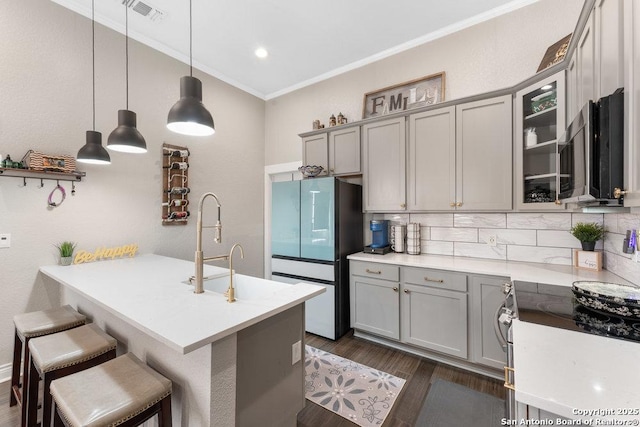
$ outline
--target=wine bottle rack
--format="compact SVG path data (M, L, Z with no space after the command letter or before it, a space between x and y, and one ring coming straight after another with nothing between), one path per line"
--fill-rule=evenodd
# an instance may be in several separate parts
M186 225L190 216L189 194L190 190L188 178L189 164L189 157L190 153L188 148L164 143L162 149L162 215L162 225Z

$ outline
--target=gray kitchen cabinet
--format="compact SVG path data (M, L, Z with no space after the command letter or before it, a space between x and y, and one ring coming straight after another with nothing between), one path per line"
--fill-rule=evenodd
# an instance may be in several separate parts
M402 284L401 316L401 341L410 344L461 358L466 359L468 354L467 306L466 275L457 273L441 272L428 269L405 268L405 273L409 271L423 279L419 280L421 284L406 283L409 277L405 276L405 280ZM439 278L438 273L445 273L451 280L453 290L447 289L446 279Z
M364 210L385 212L402 211L406 210L405 176L406 168L405 118L401 117L366 124L362 128L363 178L363 188Z
M322 166L323 170L319 176L326 176L329 174L328 153L328 137L326 133L320 134L305 137L302 139L303 147L303 165L311 165Z
M409 115L409 160L407 180L409 210L415 211L426 210L510 210L512 206L512 102L510 94L416 114Z
M566 70L566 117L569 121L576 116L581 107L578 102L577 88L578 84L577 77L577 51L575 51L569 61L569 64Z
M564 133L566 128L565 105L565 81L564 70L537 82L517 92L515 99L515 193L516 206L518 210L564 210L566 205L555 203L562 180L567 178L558 176L558 142ZM530 133L535 133L535 138L528 137Z
M624 86L624 6L624 0L597 0L594 9L595 63L596 95L594 99L609 95L619 88Z
M350 285L350 307L351 327L377 335L396 340L400 339L400 326L399 267L370 263L351 261L350 266L351 270Z
M475 363L502 370L506 364L506 354L496 336L494 329L495 316L498 309L504 301L503 284L510 281L509 278L505 278L475 275L471 275L469 279L472 299L471 308L471 333L472 339L471 360Z
M455 171L456 156L455 107L450 107L409 115L409 137L407 177L407 200L409 210L448 210L455 207L456 176Z
M586 25L580 37L576 50L577 72L577 104L581 107L590 100L596 99L595 76L595 51L594 28L594 12L589 17Z
M329 144L328 148L329 160L329 173L334 176L345 175L356 175L361 173L361 158L360 129L359 125L343 129L337 130L329 132Z
M626 194L624 200L625 207L640 207L640 158L640 145L636 142L640 140L640 122L637 118L640 110L640 99L638 95L640 88L640 2L634 1L624 1L624 31L625 53L624 62L625 73L624 77L625 97L625 135L625 173L624 178Z
M456 198L452 202L457 210L475 211L480 210L510 210L512 206L512 146L512 95L498 97L456 105Z

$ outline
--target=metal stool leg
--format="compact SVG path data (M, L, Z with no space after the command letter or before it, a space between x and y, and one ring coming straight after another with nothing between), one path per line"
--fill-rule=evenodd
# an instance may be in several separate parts
M19 392L20 382L20 372L22 352L22 341L19 337L16 328L15 332L14 349L12 372L10 396L10 407L12 407L19 403L17 397L17 393Z

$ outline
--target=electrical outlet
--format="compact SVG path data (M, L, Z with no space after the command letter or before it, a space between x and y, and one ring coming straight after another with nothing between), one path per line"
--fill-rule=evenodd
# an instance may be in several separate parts
M292 344L292 365L294 365L301 360L302 354L301 342L300 340Z
M495 235L489 235L488 238L487 243L488 245L493 247L497 246L497 236Z
M10 248L11 244L11 234L0 234L0 248Z

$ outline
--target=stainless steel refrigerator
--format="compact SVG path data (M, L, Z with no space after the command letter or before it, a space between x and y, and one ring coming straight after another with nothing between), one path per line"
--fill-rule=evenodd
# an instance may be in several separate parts
M345 334L350 329L349 310L349 264L345 256L363 249L362 186L345 182L333 177L311 178L300 181L274 182L272 186L272 239L272 280L290 283L307 282L324 286L327 291L305 303L306 331L334 340Z

